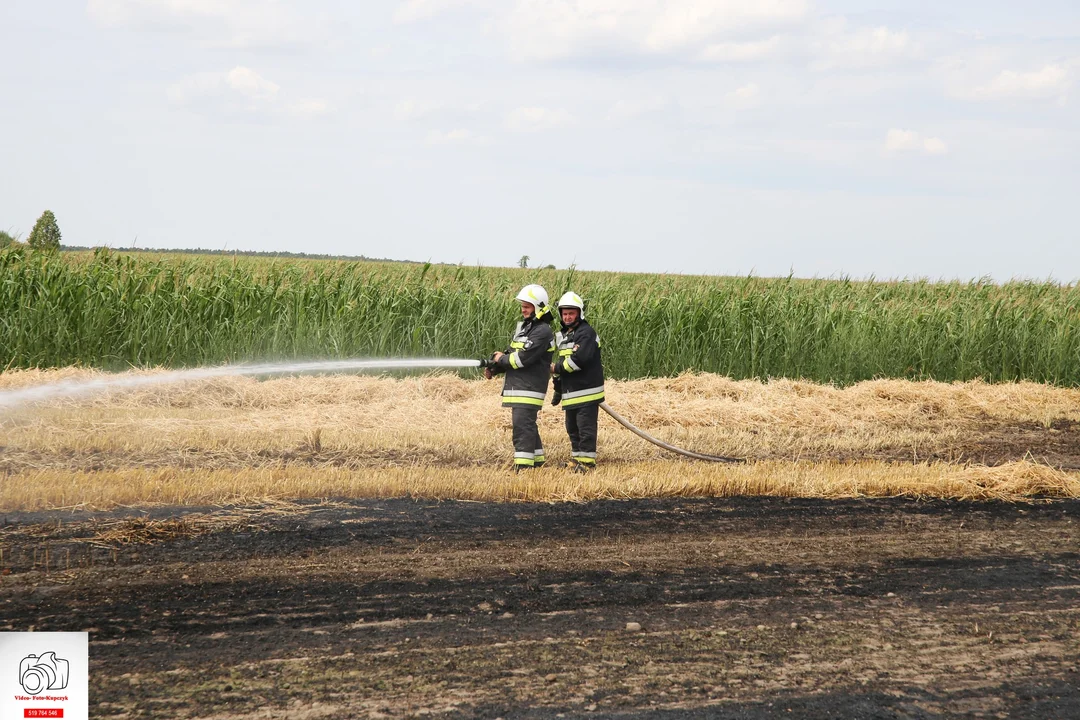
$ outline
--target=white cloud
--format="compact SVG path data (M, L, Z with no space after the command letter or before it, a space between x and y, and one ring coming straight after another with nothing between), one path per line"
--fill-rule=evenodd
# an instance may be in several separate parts
M1071 84L1070 71L1064 66L1059 64L1049 64L1037 71L1023 72L1011 70L1002 71L988 84L978 87L972 93L975 98L996 99L1026 98L1037 99L1055 98L1064 102Z
M407 99L398 103L394 111L394 115L397 120L408 122L418 120L431 113L435 109L428 105L419 102L413 99Z
M484 145L489 143L488 138L476 134L469 130L460 128L447 131L435 130L428 133L427 138L427 143L433 145Z
M87 0L87 13L95 22L107 27L127 27L144 30L168 30L189 32L197 36L203 45L235 48L288 47L313 44L326 38L326 24L322 17L306 12L306 4L296 0L157 0Z
M505 26L515 53L522 58L543 60L597 54L699 55L711 46L722 46L726 42L746 42L746 33L762 32L801 20L807 12L807 0L519 0L506 19ZM737 48L721 48L714 54L739 53ZM762 51L751 47L741 49L742 53Z
M305 99L289 104L288 108L290 113L300 116L313 117L324 115L330 112L330 107L326 101L319 99Z
M283 112L300 116L312 117L329 113L329 105L322 99L308 98L291 101L284 97L278 84L264 77L254 70L245 66L236 66L230 70L221 72L205 72L187 76L169 88L168 95L171 101L176 104L207 112L223 112L227 114L246 113L274 113Z
M939 138L935 137L933 138L928 138L923 141L923 151L930 155L943 155L948 153L948 148L945 142Z
M483 102L466 102L461 98L441 98L436 95L422 99L407 98L398 102L393 108L393 119L399 123L412 125L439 133L443 133L446 127L455 128L492 122L490 111Z
M568 125L574 120L569 112L563 109L553 109L541 107L520 107L507 114L506 124L509 129L516 132L531 132L554 129Z
M1022 45L982 44L942 58L933 69L952 97L975 101L1056 101L1064 106L1080 71L1080 57L1061 57L1051 60L1047 57L1048 49Z
M817 26L809 40L810 51L815 60L814 64L818 69L871 67L919 57L923 47L905 31L891 29L885 26L871 27L850 27L846 18L832 18Z
M758 105L760 100L760 90L757 84L751 82L750 84L740 87L724 96L728 105L737 109L749 109Z
M910 152L914 152L929 155L944 155L948 153L947 143L936 137L927 138L914 131L893 128L888 131L885 142L885 151L890 154Z
M781 47L781 38L778 34L765 40L746 42L724 42L707 45L701 52L699 56L702 60L714 62L739 63L754 62L766 59L777 54Z
M667 1L643 3L648 6L646 18L650 26L645 42L650 48L661 50L677 49L696 44L725 33L755 28L800 19L804 16L808 5L802 0L665 0Z
M919 134L913 131L907 131L899 129L890 129L887 134L885 146L887 151L894 152L913 150L918 150L921 144Z
M481 8L487 17L484 30L502 34L514 59L526 61L629 57L662 61L697 61L709 63L758 63L778 59L819 69L876 67L923 57L923 42L906 30L880 26L863 27L841 16L826 17L813 12L809 0L505 0L407 0L399 5L394 18L399 22L413 22L465 7Z
M222 72L205 72L187 76L170 88L169 93L170 99L177 104L191 104L209 100L224 101L238 107L242 105L253 110L273 103L280 89L278 85L264 78L253 70L244 66L237 66L230 70Z
M230 88L253 101L272 101L277 95L280 88L277 84L268 80L249 68L238 65L224 75L224 82Z
M837 48L845 52L877 56L903 54L909 52L913 49L913 42L906 31L895 31L883 26L873 28L862 28L850 33L837 44Z
M638 117L663 110L670 105L670 101L666 96L657 95L634 100L618 100L608 111L608 118L614 120L624 120Z
M394 23L408 23L428 20L447 11L473 6L481 6L488 4L483 0L405 0L398 8L394 15Z

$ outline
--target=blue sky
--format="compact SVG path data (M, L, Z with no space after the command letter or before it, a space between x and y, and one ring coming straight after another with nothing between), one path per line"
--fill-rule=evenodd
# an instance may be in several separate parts
M485 265L512 265L525 253L538 263L594 269L722 274L960 278L1080 278L1075 196L1080 188L1080 2L813 2L809 0L417 0L358 3L328 0L92 0L86 2L7 0L0 4L0 33L9 61L0 65L0 228L26 234L42 210L53 209L69 244L305 251Z

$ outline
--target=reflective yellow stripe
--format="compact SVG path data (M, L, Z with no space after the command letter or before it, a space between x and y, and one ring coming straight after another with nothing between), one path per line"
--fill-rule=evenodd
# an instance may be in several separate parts
M573 353L573 349L571 348L569 349L564 349L559 351L559 355L562 357L568 356L572 354Z
M503 405L522 404L534 405L539 406L543 406L545 400L536 398L511 396L504 396L502 400Z
M521 369L520 359L516 351L509 356L509 363L513 369Z
M525 343L523 342L512 342L510 346L510 348L515 349L521 349L525 348Z
M600 392L595 394L577 397L569 399L564 398L561 404L565 407L592 401L604 399L604 393Z
M567 358L563 363L563 367L564 371L569 372L574 372L574 369L571 367L569 358Z

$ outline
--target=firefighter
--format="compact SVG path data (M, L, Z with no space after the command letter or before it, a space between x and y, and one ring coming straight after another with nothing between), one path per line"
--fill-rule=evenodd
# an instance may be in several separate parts
M575 292L567 292L559 300L557 305L561 320L561 330L556 337L557 354L551 367L555 380L556 397L552 404L558 404L560 393L562 406L565 412L565 426L571 442L572 456L569 466L573 472L585 473L595 468L597 459L597 435L599 404L604 401L604 377L601 359L600 338L584 317L584 301Z
M555 349L554 336L551 328L552 310L548 305L548 294L541 285L532 284L523 288L515 298L521 303L522 320L517 325L508 351L494 353L489 366L484 369L485 377L491 379L494 374L506 373L502 395L502 406L512 408L514 466L516 471L542 466L546 460L537 425L537 415L544 402L549 380L549 369Z

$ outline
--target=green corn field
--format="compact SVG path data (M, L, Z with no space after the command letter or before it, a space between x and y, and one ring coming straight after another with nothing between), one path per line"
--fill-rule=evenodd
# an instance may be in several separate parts
M570 288L585 296L588 316L601 336L607 375L618 378L673 375L691 369L742 378L788 377L843 384L876 377L1000 381L1027 380L1080 386L1080 287L1047 282L953 283L778 279L621 274L567 270L531 270L390 263L140 254L136 256L107 251L40 254L18 247L0 251L0 367L16 368L79 365L115 369L151 366L191 366L256 360L364 357L479 357L506 346L518 309L513 296L524 283L539 282L555 298Z

